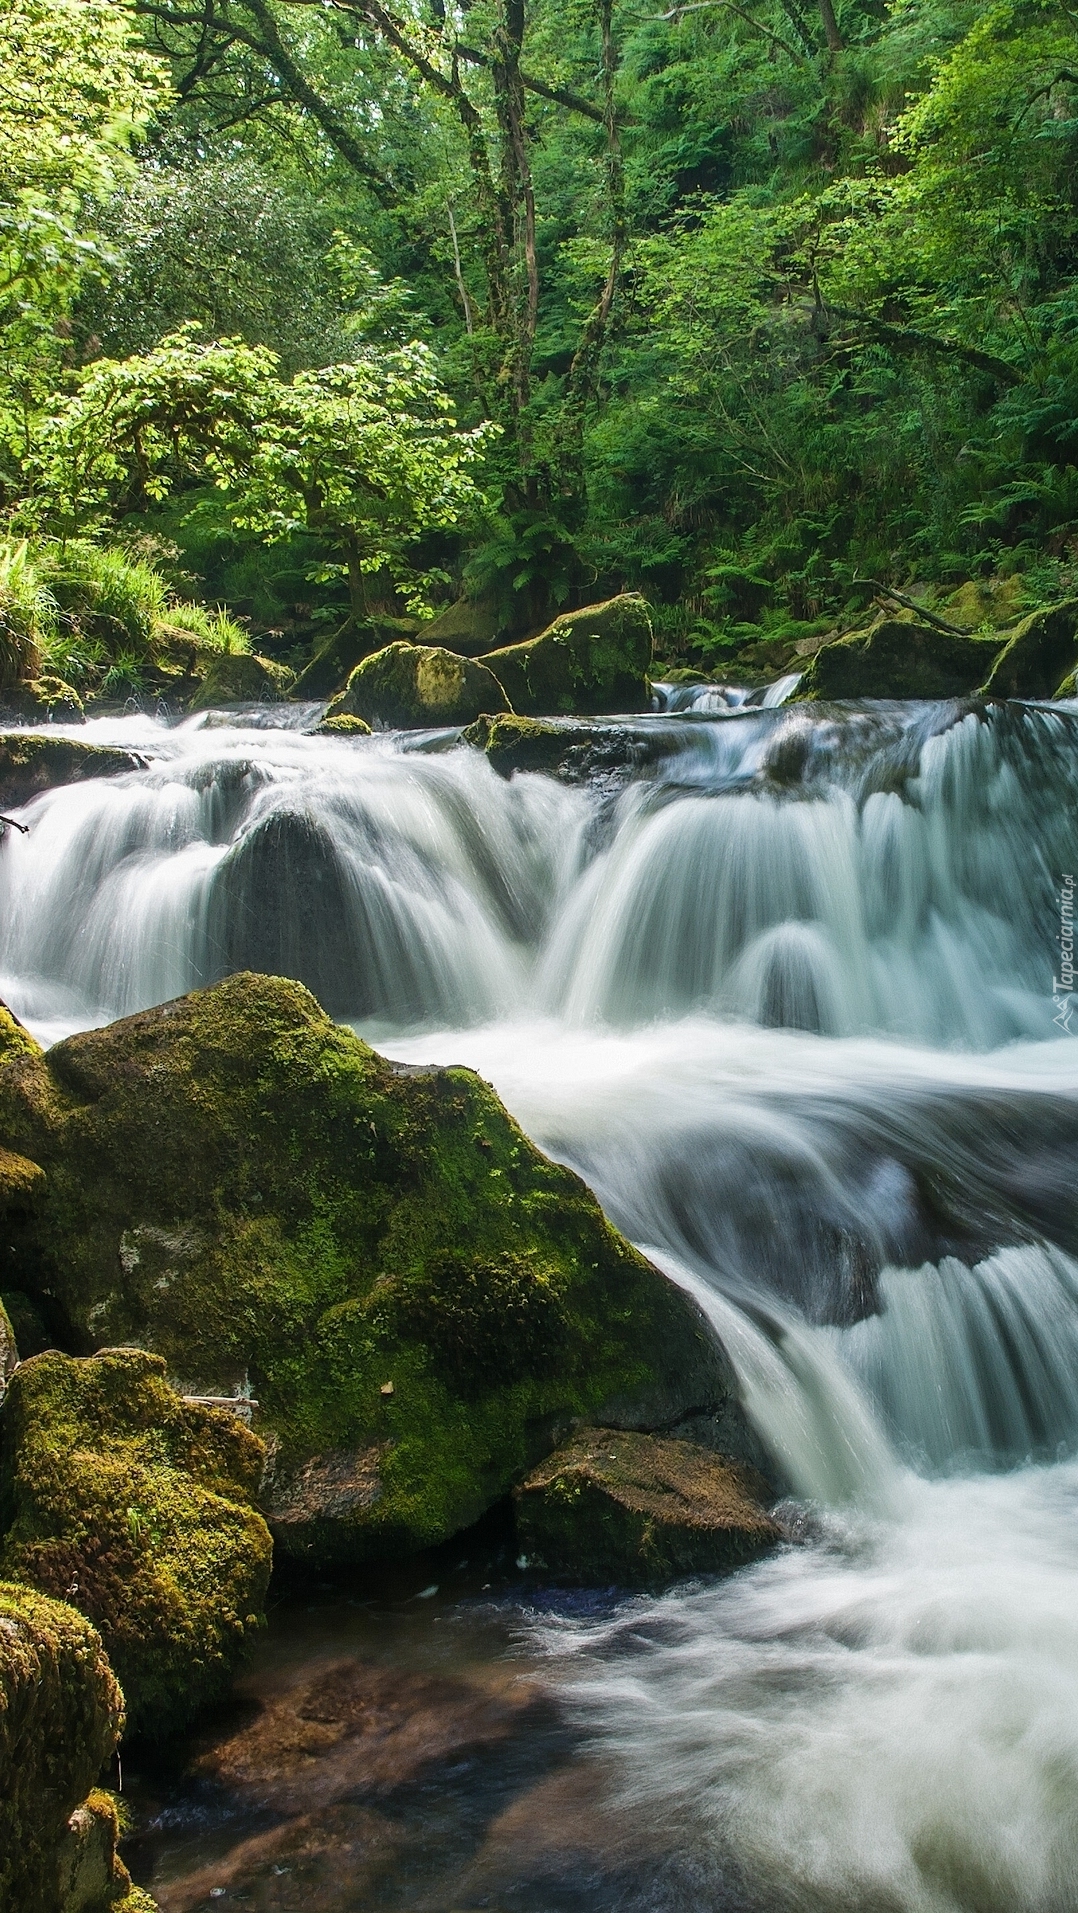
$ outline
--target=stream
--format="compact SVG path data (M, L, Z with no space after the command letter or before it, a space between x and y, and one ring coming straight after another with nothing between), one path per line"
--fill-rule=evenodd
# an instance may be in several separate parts
M71 734L144 751L146 769L37 797L0 843L0 994L44 1043L162 1001L242 967L295 976L389 1056L476 1068L541 1147L582 1173L614 1221L701 1304L731 1356L747 1413L783 1487L784 1548L751 1568L649 1597L559 1595L534 1583L495 1530L375 1581L281 1597L235 1710L166 1769L134 1771L135 1868L170 1913L241 1904L264 1913L472 1913L1076 1913L1078 1900L1078 1008L1066 973L1078 844L1078 705L886 704L717 708L718 699L678 693L676 710L621 722L638 767L573 785L532 773L504 779L450 733L315 739L305 707L159 723L147 717L93 720Z

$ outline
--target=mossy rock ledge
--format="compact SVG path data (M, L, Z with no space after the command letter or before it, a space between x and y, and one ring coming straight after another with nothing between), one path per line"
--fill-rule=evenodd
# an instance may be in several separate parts
M71 1607L20 1585L0 1582L0 1906L8 1913L122 1913L153 1905L147 1897L133 1895L126 1871L116 1857L117 1814L110 1796L90 1790L116 1749L124 1724L123 1699L97 1631Z
M568 783L624 781L671 751L671 740L657 730L647 735L626 725L607 724L586 720L548 720L505 714L482 716L462 733L462 742L483 751L495 772L508 779L517 771L546 773Z
M999 650L999 639L951 636L907 614L883 614L868 628L824 645L809 662L796 695L798 700L842 701L866 698L905 700L943 700L973 694L989 675Z
M137 1342L160 1353L194 1393L227 1393L249 1377L273 1456L261 1500L282 1551L317 1562L377 1559L421 1549L470 1524L525 1476L579 1418L635 1428L670 1427L691 1413L717 1446L752 1453L726 1360L697 1308L614 1230L579 1177L546 1159L524 1136L488 1085L468 1070L395 1066L330 1019L299 983L241 973L211 988L33 1055L18 1049L0 1070L0 1139L45 1168L47 1178L11 1284L43 1299L66 1323L70 1347Z
M283 701L289 694L294 682L293 674L285 667L255 652L220 652L210 659L200 686L188 705L189 711L198 712L229 703L271 703Z
M28 803L35 797L55 787L94 778L113 776L144 768L150 759L144 754L49 734L48 730L17 730L0 734L0 811L16 809Z
M230 1412L184 1401L167 1383L163 1358L139 1349L122 1347L77 1359L53 1349L21 1364L10 1380L3 1406L0 1460L0 1575L70 1602L98 1628L124 1693L129 1726L155 1736L175 1730L224 1692L259 1627L270 1570L272 1541L253 1504L266 1458L263 1444Z
M560 615L549 628L530 640L486 653L481 660L499 679L515 712L524 716L584 715L651 710L651 688L648 675L652 661L653 635L646 603L637 593L624 593L604 602Z
M385 729L436 728L471 724L482 712L502 712L510 707L501 683L485 665L436 646L396 642L362 661L351 674L344 692L331 703L326 713L327 723L344 716L359 717L372 726Z
M730 1571L778 1544L782 1534L767 1511L774 1497L755 1467L688 1441L598 1427L579 1429L569 1443L538 1466L514 1494L518 1539L528 1565L569 1583L656 1587L685 1576Z

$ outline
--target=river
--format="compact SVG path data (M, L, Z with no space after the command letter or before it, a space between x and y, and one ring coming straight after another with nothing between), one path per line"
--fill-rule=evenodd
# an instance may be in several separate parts
M40 796L0 845L0 993L44 1041L162 1001L241 966L296 975L387 1054L478 1068L539 1145L582 1172L614 1220L705 1307L737 1368L746 1409L784 1487L785 1548L733 1577L630 1600L549 1600L503 1566L420 1605L410 1584L345 1621L335 1593L317 1620L282 1609L255 1687L335 1626L390 1664L404 1629L412 1670L451 1634L500 1691L505 1671L555 1711L506 1729L499 1781L521 1761L520 1800L562 1786L562 1818L588 1807L592 1861L534 1882L526 1857L475 1873L498 1799L458 1866L431 1870L411 1895L358 1882L355 1827L313 1898L287 1870L232 1874L214 1899L196 1826L169 1876L195 1883L165 1908L240 1902L262 1908L542 1908L547 1913L714 1913L719 1907L870 1913L1069 1913L1078 1908L1078 1026L1065 974L1078 846L1078 707L894 705L715 710L626 720L648 767L571 786L537 774L504 779L448 735L319 740L264 713L162 726L145 717L90 721L76 735L145 750L145 770Z

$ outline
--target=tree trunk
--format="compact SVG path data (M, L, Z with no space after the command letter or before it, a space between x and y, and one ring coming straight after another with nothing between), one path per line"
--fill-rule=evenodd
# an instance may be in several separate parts
M828 49L833 53L843 50L843 41L832 0L819 0L819 8L824 28Z

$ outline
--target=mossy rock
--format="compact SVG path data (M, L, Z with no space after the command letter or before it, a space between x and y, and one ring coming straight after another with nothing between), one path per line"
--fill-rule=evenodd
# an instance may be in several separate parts
M325 718L315 727L312 735L344 737L366 737L372 735L371 726L364 720L358 717L344 714Z
M331 698L341 691L355 667L365 658L396 642L414 642L424 637L429 627L416 618L399 618L386 617L362 621L348 620L322 644L296 680L290 695L297 700Z
M53 1350L22 1363L9 1382L3 1408L3 1443L0 1458L0 1574L71 1602L98 1628L124 1692L130 1724L155 1736L176 1728L225 1691L260 1621L271 1562L270 1534L252 1504L264 1467L264 1446L232 1413L186 1402L167 1384L164 1359L139 1349L119 1347L83 1360Z
M883 615L866 629L824 645L807 665L797 694L798 700L843 701L858 699L943 700L971 694L981 685L996 656L998 640L951 636L917 620L914 616Z
M69 1817L58 1855L58 1913L157 1913L156 1904L150 1896L133 1887L129 1875L118 1854L121 1826L116 1797L96 1787Z
M85 720L84 706L78 691L64 680L53 674L44 674L39 677L27 680L0 693L0 708L5 716L35 722L79 723Z
M124 1719L123 1698L96 1629L74 1609L22 1585L0 1584L0 1906L12 1913L61 1913L72 1857L71 1818L86 1798L119 1741ZM122 1875L108 1884L109 1897L87 1904L84 1913L105 1913L114 1886L123 1891Z
M373 726L384 729L432 728L467 725L485 711L500 712L510 708L501 684L485 666L436 646L395 643L363 661L351 674L345 691L328 707L326 722L341 716L360 717Z
M495 716L484 715L462 733L462 742L483 751L495 772L508 779L517 771L543 772L571 783L625 779L669 752L670 743L657 732L650 737L625 726L579 721L542 720L507 714Z
M1072 679L1078 659L1078 598L1032 612L1013 629L998 652L983 686L985 695L1010 698L1045 699L1058 695L1071 695L1067 688L1067 678Z
M652 692L648 676L652 658L652 629L645 601L638 594L626 593L600 604L562 615L545 631L531 640L484 654L482 661L502 683L514 712L528 716L649 711Z
M773 1497L766 1482L750 1464L717 1454L691 1441L593 1427L579 1430L568 1444L539 1465L514 1494L518 1540L530 1566L573 1583L656 1587L685 1576L730 1571L777 1544L781 1534L767 1510Z
M493 649L505 632L506 621L494 603L487 601L474 602L462 598L441 612L434 620L421 626L419 637L423 643L443 647L460 655L479 657Z
M21 807L43 792L59 786L99 777L113 776L145 767L149 759L144 754L52 735L42 730L0 732L0 811Z
M188 707L194 713L220 705L234 703L272 703L281 701L288 697L294 682L293 673L283 666L254 652L222 652L214 656L206 669L200 686Z
M15 1329L2 1299L0 1297L0 1399L1 1401L8 1382L19 1360L19 1356Z
M346 1028L336 1027L299 983L239 974L212 988L0 1067L0 1136L44 1165L48 1186L13 1282L47 1298L85 1345L136 1341L163 1354L172 1372L207 1395L228 1391L249 1374L275 1455L268 1511L280 1546L298 1556L340 1560L381 1558L433 1544L474 1521L554 1446L558 1430L580 1416L653 1428L703 1404L735 1416L728 1368L697 1309L613 1229L580 1179L539 1154L482 1080L465 1069L415 1069L387 1062Z

